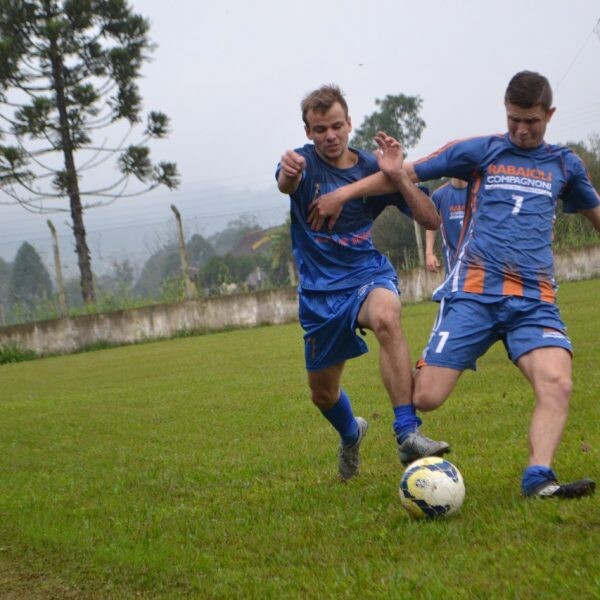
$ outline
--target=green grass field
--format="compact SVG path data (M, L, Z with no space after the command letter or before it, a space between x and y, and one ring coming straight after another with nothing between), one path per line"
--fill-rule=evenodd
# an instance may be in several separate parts
M391 427L392 413L378 374L376 341L369 333L370 354L348 363L344 381L356 411L371 421L363 449L361 475L344 486L336 478L337 435L310 403L306 389L300 327L294 324L172 340L0 366L0 598L465 598L598 598L600 594L600 495L576 501L523 500L520 496L520 477L527 458L527 433L533 394L499 343L480 361L478 373L467 373L448 402L439 410L425 416L425 433L452 442L451 459L462 471L468 492L461 512L453 518L425 522L411 521L400 506L397 490L401 474ZM575 347L574 388L570 417L554 467L563 479L590 476L600 480L600 357L599 280L562 285L558 298ZM404 326L415 359L426 341L437 307L431 302L404 307Z

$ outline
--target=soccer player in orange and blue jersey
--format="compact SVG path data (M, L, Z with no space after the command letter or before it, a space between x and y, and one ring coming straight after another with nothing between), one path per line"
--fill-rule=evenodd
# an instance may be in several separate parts
M433 202L441 218L440 230L443 262L445 275L447 276L456 258L464 217L467 192L467 181L455 178L451 178L450 180L435 190L431 196ZM436 234L436 230L426 230L425 267L430 271L435 272L439 270L440 265L434 250Z
M385 192L393 187L384 177L396 177L399 169L405 170L412 181L424 181L444 176L465 179L470 184L461 244L457 260L443 284L435 292L433 297L441 303L438 317L415 378L414 405L422 411L434 410L445 402L465 369L475 369L476 360L496 341L502 340L509 356L531 384L536 399L529 431L529 464L524 470L521 485L523 495L550 498L577 498L594 493L596 483L589 478L561 484L551 466L567 419L572 385L572 347L556 304L556 285L553 269L552 233L558 201L562 199L564 212L580 212L600 232L600 197L593 188L582 160L568 148L544 142L546 128L554 113L551 88L546 78L532 71L522 71L511 78L505 94L508 133L452 142L426 158L410 164L397 160L387 149L396 142L382 131L376 138L380 148L379 167L383 171L319 199L316 209L322 219L337 214L348 198Z

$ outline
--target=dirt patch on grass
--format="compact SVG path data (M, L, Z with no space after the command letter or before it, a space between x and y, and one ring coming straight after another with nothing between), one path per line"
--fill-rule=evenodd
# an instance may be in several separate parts
M104 597L102 596L67 586L45 573L37 571L33 568L29 569L25 566L10 561L0 555L0 597L4 600L98 600Z

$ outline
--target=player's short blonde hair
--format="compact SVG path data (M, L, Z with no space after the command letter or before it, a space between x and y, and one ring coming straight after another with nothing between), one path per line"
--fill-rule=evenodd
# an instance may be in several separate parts
M306 116L309 111L320 113L324 113L330 109L337 101L342 107L347 118L348 114L348 106L342 91L337 85L331 84L324 85L306 95L301 103L302 117L304 124L308 126Z

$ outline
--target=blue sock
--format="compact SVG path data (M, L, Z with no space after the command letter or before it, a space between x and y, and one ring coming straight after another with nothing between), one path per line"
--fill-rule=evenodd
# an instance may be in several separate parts
M359 433L358 429L358 425L352 411L350 400L344 390L341 390L340 397L338 401L329 409L325 411L321 411L325 417L339 433L344 444L350 445L357 441Z
M395 417L393 427L396 436L399 442L403 442L408 435L416 430L421 425L422 421L416 414L416 410L412 404L398 406L393 408Z
M526 468L523 473L522 480L522 493L525 495L530 495L534 493L536 488L545 483L557 481L557 477L553 470L548 467L539 465L534 465Z

